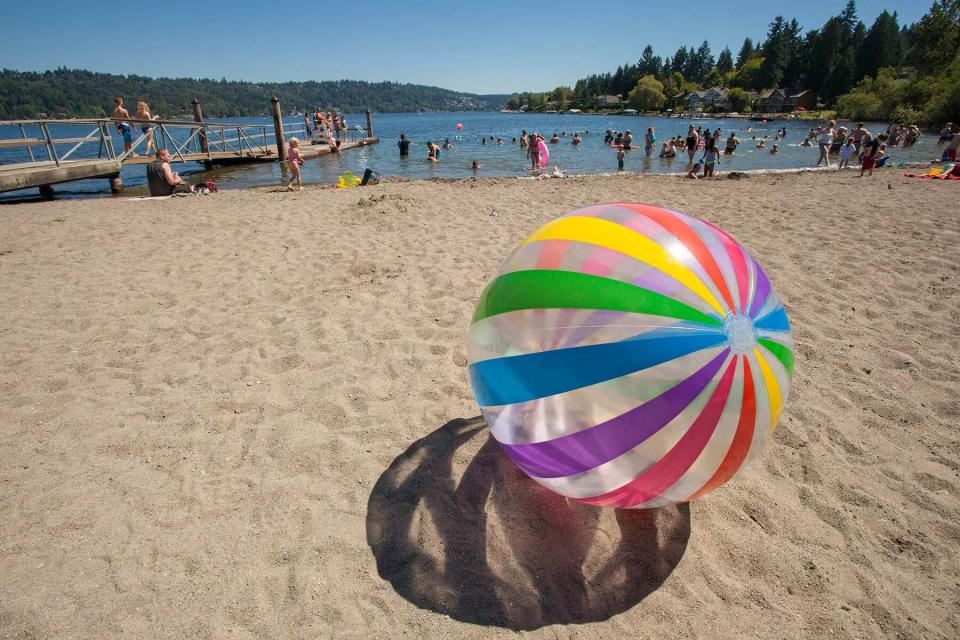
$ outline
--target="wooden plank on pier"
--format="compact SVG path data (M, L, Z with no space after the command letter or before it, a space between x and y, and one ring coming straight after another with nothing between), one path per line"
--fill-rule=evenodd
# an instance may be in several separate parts
M241 162L274 161L277 157L270 151L253 153L245 150L243 156L231 151L225 152L195 153L183 154L182 157L171 152L170 163L189 162ZM123 160L123 165L141 165L148 164L156 159L154 155L133 157L129 156Z
M105 159L87 160L65 161L58 166L53 162L20 163L16 164L0 165L0 192L17 190L84 179L98 178L116 175L120 172L121 166L117 160Z
M328 144L320 144L316 145L306 144L302 142L300 146L301 155L306 159L317 157L323 155L327 155L331 153L330 148ZM356 141L342 142L340 148L341 152L350 149L377 143L379 139L375 137L370 138L368 137Z
M30 138L22 138L16 139L0 140L0 148L6 148L30 146L46 145L46 141L42 139Z

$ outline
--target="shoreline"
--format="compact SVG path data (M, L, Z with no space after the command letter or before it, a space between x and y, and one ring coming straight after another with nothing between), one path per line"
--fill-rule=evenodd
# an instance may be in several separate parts
M537 175L453 177L407 178L400 176L381 177L379 184L428 183L460 183L469 184L481 181L528 181L598 178L615 178L624 179L635 177L647 179L658 178L685 179L686 170L667 173L659 172L614 172L565 174L561 176L554 176L548 173ZM154 199L149 197L145 186L131 187L119 194L106 193L95 193L49 199L36 196L20 199L0 200L0 212L6 206L52 202L99 200L110 201L130 199L135 200ZM838 172L837 175L856 174L859 170L856 166L839 173L837 166L829 167L811 167L776 169L747 169L732 171L720 170L716 175L716 180L726 180L731 173L741 176L792 175ZM931 167L942 163L938 161L926 163L912 162L874 169L875 177L892 176L894 170ZM227 193L248 191L257 192L287 192L283 184L255 185L223 188L219 193ZM304 188L310 190L331 190L340 191L335 184L303 181ZM367 188L358 186L346 191L359 189L362 193ZM190 176L216 172L198 171Z

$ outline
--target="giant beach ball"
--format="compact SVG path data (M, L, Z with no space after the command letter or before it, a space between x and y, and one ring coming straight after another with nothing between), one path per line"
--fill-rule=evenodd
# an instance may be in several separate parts
M643 204L613 203L582 208L549 222L517 245L478 300L469 335L469 372L474 393L488 427L509 458L531 478L556 493L588 504L620 508L652 508L690 500L723 485L758 455L776 423L789 392L793 367L793 342L787 314L757 259L741 244L714 225L681 212Z

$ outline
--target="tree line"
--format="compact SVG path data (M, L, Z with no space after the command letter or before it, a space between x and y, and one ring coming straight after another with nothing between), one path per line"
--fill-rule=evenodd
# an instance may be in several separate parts
M774 18L763 42L757 43L746 37L736 56L726 47L715 58L707 40L696 46L680 46L673 55L661 59L648 44L637 62L622 65L613 73L592 75L577 81L573 87L562 86L545 93L524 92L509 99L508 107L516 109L526 104L531 111L553 107L591 109L600 95L621 95L631 106L643 110L659 110L677 93L716 86L728 88L732 110L743 111L749 108L749 92L783 87L791 91L811 90L821 104L845 117L935 123L960 120L960 0L937 0L918 22L901 26L896 12L883 11L868 28L858 17L855 0L850 0L838 15L830 17L821 28L805 31L796 19Z
M191 114L191 100L200 100L205 117L261 116L269 113L271 97L277 96L285 113L295 110L311 110L316 107L354 113L368 109L384 112L446 111L459 110L488 110L501 107L507 96L485 96L456 92L435 87L387 82L374 83L347 80L315 82L255 83L225 80L176 78L152 78L135 75L126 76L63 68L44 72L0 71L0 118L35 118L43 112L50 117L102 117L108 115L115 96L122 96L132 114L137 100L147 101L153 113L168 118Z

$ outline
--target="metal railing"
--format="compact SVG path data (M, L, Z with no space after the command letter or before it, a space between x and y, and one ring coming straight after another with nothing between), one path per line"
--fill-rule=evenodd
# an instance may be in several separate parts
M94 143L98 145L96 158L117 159L106 120L72 120L68 121L48 120L16 120L0 122L0 126L16 127L21 138L0 138L0 149L17 148L26 148L31 163L51 162L59 167L63 163L69 161L80 148L89 143ZM51 127L64 124L74 126L90 125L94 127L88 134L78 137L55 137L51 131ZM36 146L43 146L47 156L47 160L38 160L32 148ZM35 127L39 136L28 136L26 127ZM70 144L74 145L65 152L58 151L57 144L61 145Z
M0 127L15 127L19 137L0 135L0 152L6 149L26 149L30 164L52 163L59 167L64 163L78 160L107 159L130 163L144 162L140 153L145 153L152 136L155 149L164 147L169 150L172 162L209 161L276 156L276 134L272 124L246 124L154 119L155 120L99 118L63 120L43 119L0 121ZM342 143L360 141L367 137L367 131L358 124L346 130L326 130ZM283 122L283 137L302 136L304 141L314 139L313 135L308 136L304 122ZM131 140L130 148L124 148L120 124L129 125L139 135ZM92 126L87 134L77 137L62 132L65 127ZM44 147L47 159L39 158L33 148L40 146ZM0 164L10 164L11 157L0 153ZM97 148L95 156L90 146L95 144ZM64 152L63 145L72 145Z
M260 157L275 154L275 137L272 125L220 123L170 120L104 119L51 120L45 119L0 121L0 127L15 127L20 136L0 137L0 150L25 147L30 163L51 162L59 167L63 162L106 158L122 162L138 157L138 151L145 149L152 134L156 148L165 147L171 152L171 161L189 161L220 160L232 157ZM123 148L122 137L119 127L123 122L140 133L127 150ZM63 127L92 126L90 132L80 138L61 133ZM77 153L82 147L96 143L96 156L91 152ZM39 145L45 148L47 159L39 158L33 149ZM73 145L64 152L57 148L66 144ZM29 128L35 135L28 135Z
M271 143L275 136L271 126L266 125L198 122L167 120L121 120L111 119L107 121L116 127L123 122L140 130L140 135L132 142L131 147L117 157L122 161L137 155L137 149L153 136L155 148L165 147L171 152L171 161L198 161L223 159L223 155L239 157L259 157L274 154Z
M326 130L328 134L332 133L334 137L342 142L352 142L362 140L366 138L367 134L365 129L359 125L354 126L345 130L332 130L328 128ZM311 124L310 129L311 133L308 135L305 125L301 120L300 122L284 123L283 128L285 140L294 135L301 136L301 140L312 140L316 134L316 128Z

